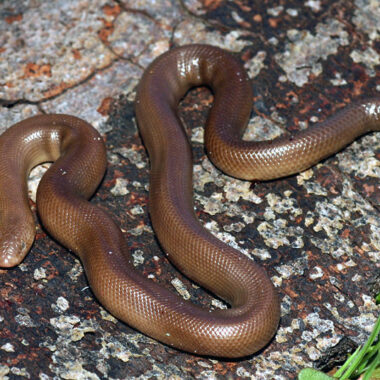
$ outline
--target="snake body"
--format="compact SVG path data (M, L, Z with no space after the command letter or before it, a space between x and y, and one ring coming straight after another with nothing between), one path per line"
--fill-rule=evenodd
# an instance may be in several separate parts
M28 204L26 178L32 168L42 162L55 161L40 182L37 194L37 208L44 226L52 236L78 255L84 266L90 286L99 300L113 315L146 334L171 346L193 353L231 358L249 355L263 348L275 334L280 316L279 301L274 287L263 269L245 256L216 238L199 223L194 211L192 191L192 159L188 139L176 112L179 101L191 87L208 85L214 93L214 104L208 117L205 135L206 148L212 161L226 173L239 178L263 180L289 175L305 169L342 148L360 135L370 131L380 131L380 99L371 99L349 106L327 121L297 134L265 142L245 142L241 137L250 115L252 98L251 84L244 69L236 59L223 50L208 45L190 45L171 50L158 58L147 68L138 87L135 108L139 129L150 158L150 213L153 226L161 244L171 261L181 272L229 303L230 308L211 312L186 301L168 290L145 278L134 268L125 240L119 228L107 213L87 201L101 182L106 166L105 148L101 136L85 121L66 115L43 115L30 118L12 126L0 138L0 267L10 267L18 264L29 250L34 240L35 226Z

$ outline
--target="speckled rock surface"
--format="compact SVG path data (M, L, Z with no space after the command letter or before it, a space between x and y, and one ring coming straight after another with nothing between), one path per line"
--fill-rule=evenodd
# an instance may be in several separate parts
M265 267L277 288L282 302L282 317L277 335L265 349L252 357L231 361L195 356L180 352L154 341L116 320L100 306L89 288L80 263L73 255L50 239L38 224L36 241L31 252L18 268L0 271L0 379L126 379L188 379L192 378L293 379L301 368L321 364L324 359L353 347L366 339L379 313L372 297L379 280L380 252L380 134L365 135L341 152L301 174L280 180L255 184L230 178L214 168L205 155L203 147L203 125L213 97L206 89L196 89L185 98L180 107L180 115L186 121L193 145L194 161L194 196L199 219L218 237ZM261 140L304 128L331 115L339 108L358 98L380 94L380 0L310 0L306 1L142 0L51 0L4 0L0 5L0 132L19 120L40 113L64 112L85 118L103 134L108 150L109 168L105 179L93 201L113 214L125 233L136 267L149 278L205 307L224 307L220 303L173 269L156 241L147 213L149 161L135 125L133 106L136 85L145 67L157 56L170 47L194 42L209 43L231 50L243 61L253 81L254 107L245 138ZM33 192L44 166L33 172L30 183L31 205L34 210Z

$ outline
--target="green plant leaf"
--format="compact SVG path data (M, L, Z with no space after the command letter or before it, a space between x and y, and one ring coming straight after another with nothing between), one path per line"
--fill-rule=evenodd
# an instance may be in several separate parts
M298 380L332 380L333 378L321 372L311 368L308 368L301 370L298 376Z

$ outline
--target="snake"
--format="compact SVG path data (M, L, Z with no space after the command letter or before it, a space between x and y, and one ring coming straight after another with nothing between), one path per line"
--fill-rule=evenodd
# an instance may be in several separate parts
M240 60L225 50L209 45L194 44L174 48L156 58L144 72L136 90L135 113L140 134L150 158L149 212L153 229L170 262L187 277L227 303L228 308L212 310L185 300L167 287L146 278L134 265L125 236L108 212L88 201L102 182L107 165L105 144L100 134L87 122L74 116L61 114L42 114L21 121L6 130L0 137L0 267L7 268L20 264L35 240L35 221L28 202L27 180L30 169L44 162L54 162L40 181L36 197L37 210L43 226L50 235L79 257L91 288L100 303L113 315L135 329L171 347L194 354L214 357L237 358L249 356L266 347L277 331L281 315L279 296L266 271L250 258L218 239L201 224L194 210L192 176L192 154L188 136L178 113L178 104L191 88L207 85L213 93L214 100L206 122L204 137L207 154L215 166L230 176L248 180L268 180L291 175L302 171L340 150L362 134L380 130L380 98L365 99L350 104L325 121L298 132L267 141L246 141L241 139L250 117L253 99L252 84Z

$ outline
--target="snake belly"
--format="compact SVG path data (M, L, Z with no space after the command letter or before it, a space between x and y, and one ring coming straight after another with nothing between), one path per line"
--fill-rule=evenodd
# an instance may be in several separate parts
M11 127L0 138L0 267L11 267L21 262L34 241L35 225L28 204L26 178L31 168L45 161L56 161L42 178L37 194L37 209L44 226L52 236L78 255L82 262L90 285L97 298L113 315L142 332L173 347L197 354L232 358L249 355L263 348L275 334L280 316L279 298L265 271L254 262L210 234L199 222L194 211L192 188L192 160L189 142L176 111L180 99L194 86L208 85L214 93L214 104L208 117L205 134L206 151L214 164L229 175L245 179L267 180L299 172L341 149L361 134L380 129L380 99L371 99L349 106L325 122L294 135L265 142L247 142L240 139L253 106L251 83L240 63L226 51L207 45L190 45L171 50L156 59L146 70L138 87L135 106L139 129L150 158L150 193L149 210L154 230L170 261L184 274L228 303L230 308L211 312L184 300L170 291L147 279L134 268L126 242L119 228L108 214L88 201L102 179L106 166L105 148L101 137L87 122L69 115L43 115L27 119Z

